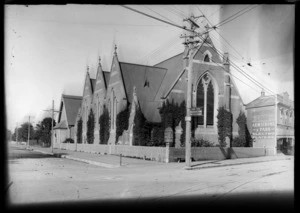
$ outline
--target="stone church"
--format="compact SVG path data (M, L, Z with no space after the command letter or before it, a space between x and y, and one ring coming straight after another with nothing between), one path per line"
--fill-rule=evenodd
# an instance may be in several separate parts
M119 61L116 46L110 70L106 71L102 69L100 57L95 79L90 76L89 70L87 70L85 80L82 101L77 114L75 125L75 132L76 130L77 121L81 118L83 122L82 135L83 143L86 143L87 121L90 109L94 111L95 119L94 144L99 144L99 118L103 111L104 104L108 107L110 118L110 135L108 144L116 144L116 120L117 114L126 108L129 104L133 104L135 99L146 119L151 122L160 122L161 118L159 113L159 109L166 100L179 104L186 100L187 94L187 71L188 59L186 58L187 52L187 48L181 53L152 66L123 62ZM241 111L244 112L245 107L234 81L230 76L230 66L227 53L221 58L217 52L212 41L208 34L205 42L194 49L192 62L192 104L192 108L196 108L202 110L202 116L194 117L192 121L194 128L194 134L196 139L204 138L218 145L217 116L219 107L224 107L232 113L233 117L233 136L238 135L238 127L236 119Z

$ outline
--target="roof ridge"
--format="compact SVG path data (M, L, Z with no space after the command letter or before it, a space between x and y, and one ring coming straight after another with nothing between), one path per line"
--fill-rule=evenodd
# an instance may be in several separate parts
M155 66L162 63L175 57L179 55L184 53L184 51L175 55L160 62L152 66Z
M82 96L69 95L63 94L62 93L62 97L67 98L81 99L82 99Z
M168 70L166 68L153 66L147 65L138 64L126 62L120 62L119 60L119 63L125 64L129 64L134 65L146 67L156 68Z

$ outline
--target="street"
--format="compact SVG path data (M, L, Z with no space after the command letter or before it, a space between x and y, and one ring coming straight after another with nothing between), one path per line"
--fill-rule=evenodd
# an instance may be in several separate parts
M145 199L149 202L160 202L179 198L196 197L200 202L207 203L230 202L234 199L244 196L264 197L269 199L273 202L288 202L288 205L293 205L294 181L294 159L288 160L274 161L250 164L195 170L183 170L184 163L174 163L164 164L162 163L142 165L134 167L106 168L67 159L50 156L12 146L9 146L8 158L8 193L11 204L56 203L61 203L71 201L95 201L104 202L114 200L131 199L137 201Z

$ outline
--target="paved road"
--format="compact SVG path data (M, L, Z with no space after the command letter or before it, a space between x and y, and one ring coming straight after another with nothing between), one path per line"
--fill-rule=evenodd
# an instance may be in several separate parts
M135 202L143 201L147 197L147 202L152 203L167 202L179 198L186 198L190 200L194 198L200 203L204 203L235 202L236 199L243 197L249 199L260 197L266 198L275 204L282 202L290 207L293 203L294 181L294 163L293 159L267 162L244 165L240 165L199 170L184 170L181 164L176 163L166 164L147 164L143 167L142 165L138 167L123 167L110 169L62 158L58 158L10 146L8 163L9 173L8 194L12 204L27 204L45 202L89 201L106 202L113 200L121 201L128 198Z

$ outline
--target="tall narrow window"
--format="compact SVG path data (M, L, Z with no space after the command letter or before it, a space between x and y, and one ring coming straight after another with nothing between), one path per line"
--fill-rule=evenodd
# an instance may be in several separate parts
M214 88L211 77L206 73L200 80L197 87L196 103L196 107L201 107L203 116L198 117L198 125L213 126L214 124L214 106L215 102L214 98L215 94Z
M213 86L211 81L210 81L207 88L207 125L213 125L214 109L214 91Z
M204 105L204 87L202 81L202 79L201 79L198 85L197 89L197 93L196 106L201 108L203 111ZM201 117L197 117L197 124L199 125L203 125L204 121L203 120L203 116L199 116Z

